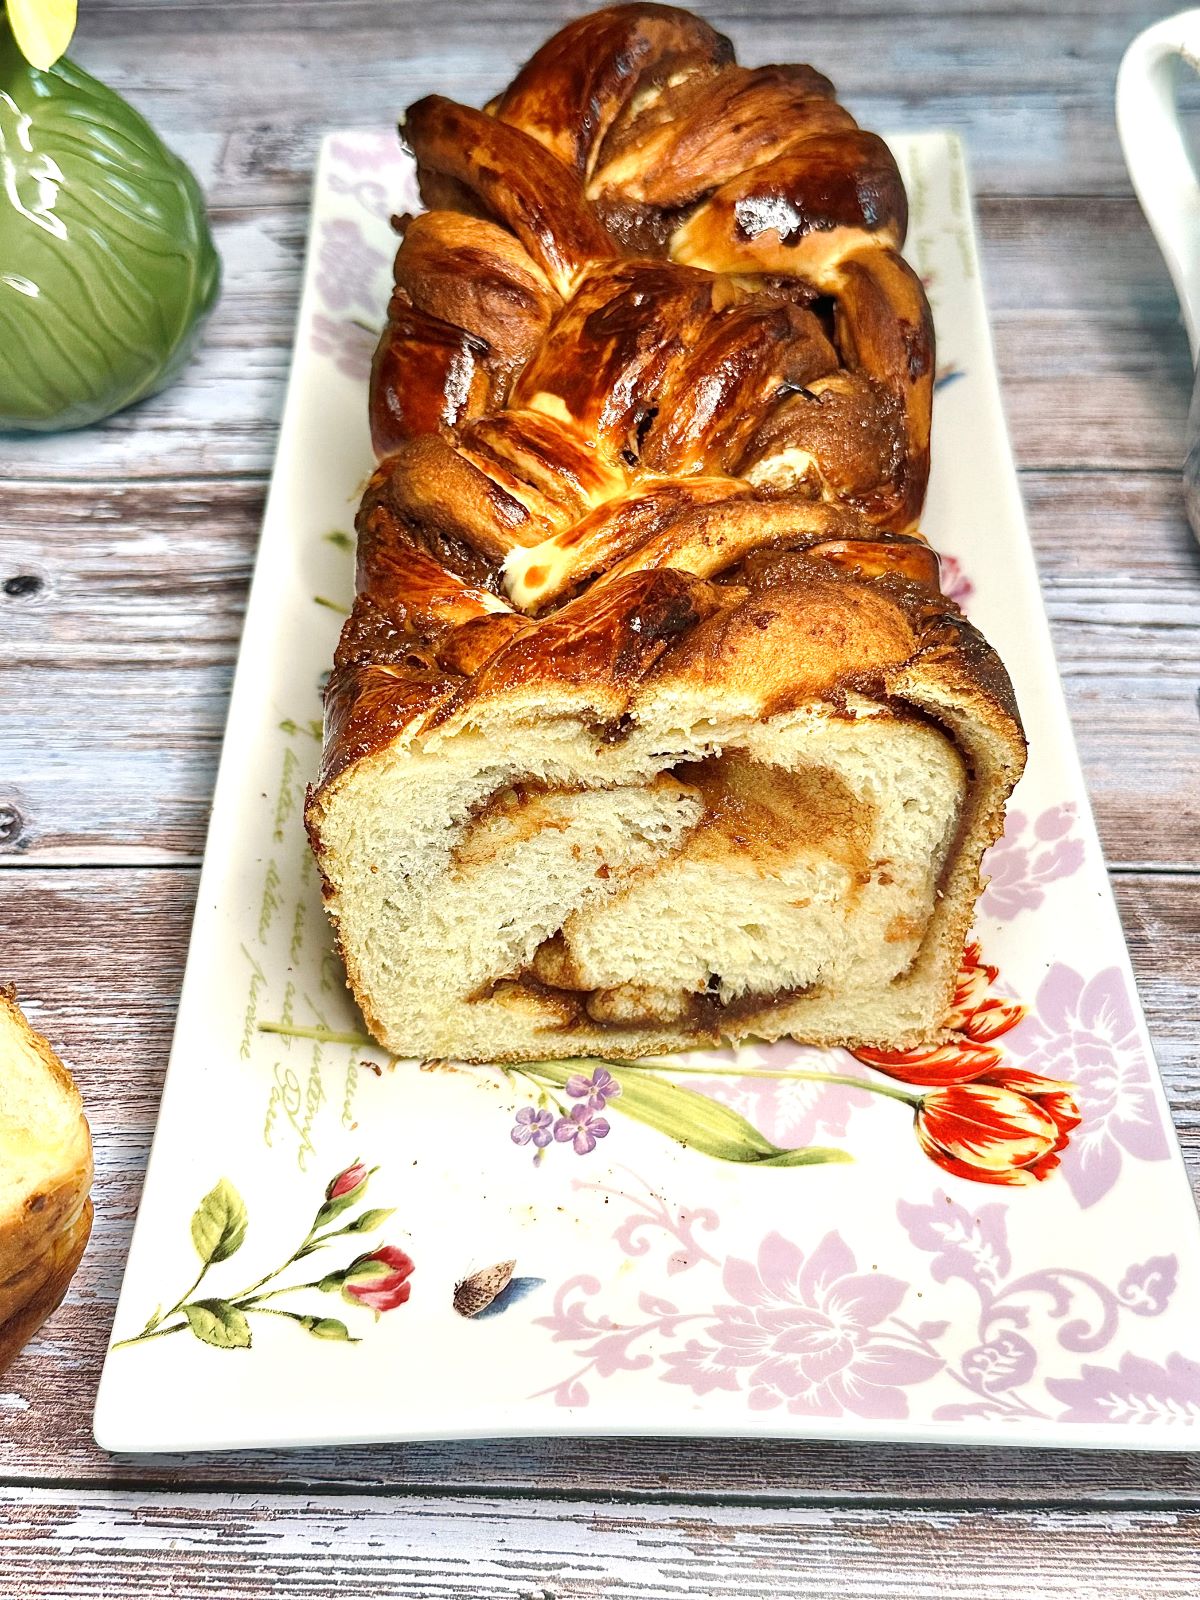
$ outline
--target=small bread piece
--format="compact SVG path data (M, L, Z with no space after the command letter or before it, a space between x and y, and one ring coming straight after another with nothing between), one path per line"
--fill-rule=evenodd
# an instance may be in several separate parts
M92 1201L87 1200L74 1222L53 1242L49 1257L49 1269L37 1284L29 1298L0 1326L0 1374L12 1362L24 1346L58 1307L65 1295L86 1247L90 1233L93 1217Z
M45 1039L30 1027L17 1005L13 990L0 988L0 1366L59 1303L84 1250L93 1214L88 1197L93 1175L91 1136L76 1085Z
M66 1226L51 1239L43 1251L18 1270L0 1279L0 1326L13 1318L61 1276L69 1259L77 1263L87 1239L92 1213L91 1201L85 1197L81 1202L79 1210Z

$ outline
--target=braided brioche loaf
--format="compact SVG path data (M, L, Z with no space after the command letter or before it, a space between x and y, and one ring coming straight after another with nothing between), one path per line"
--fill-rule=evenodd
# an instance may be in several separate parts
M858 126L808 66L736 67L728 42L695 16L663 5L626 5L590 14L550 39L485 113L433 96L411 107L404 125L428 211L403 220L393 299L373 368L369 414L379 463L359 511L358 597L341 639L327 696L324 762L306 816L352 988L373 1033L396 1054L484 1059L655 1052L746 1036L905 1047L938 1035L974 908L982 850L996 837L1025 749L1007 675L989 647L939 589L936 556L914 531L928 474L933 338L923 287L901 257L907 197L887 146Z

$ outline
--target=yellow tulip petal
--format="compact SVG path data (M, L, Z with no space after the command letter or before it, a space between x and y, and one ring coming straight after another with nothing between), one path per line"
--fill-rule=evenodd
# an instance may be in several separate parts
M27 60L37 69L46 70L52 67L68 48L76 26L77 0L7 0L7 14L18 47Z

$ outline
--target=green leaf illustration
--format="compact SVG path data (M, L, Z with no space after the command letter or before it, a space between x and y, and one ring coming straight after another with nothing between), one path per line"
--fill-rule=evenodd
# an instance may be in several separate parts
M186 1303L181 1309L193 1334L204 1343L223 1349L250 1348L251 1334L248 1320L241 1309L227 1301L218 1298Z
M749 1122L726 1105L645 1070L608 1062L604 1064L621 1086L621 1095L608 1103L607 1113L619 1112L645 1124L695 1150L716 1159L762 1167L789 1167L852 1161L848 1152L839 1149L815 1146L787 1150L773 1144ZM528 1071L561 1087L580 1068L577 1062L541 1061L529 1064Z
M348 1224L344 1231L348 1233L362 1233L372 1231L382 1226L394 1213L394 1208L374 1208L368 1210Z
M286 718L278 723L279 729L290 735L305 733L319 742L323 736L323 725L319 719L310 719L301 724L290 718Z
M239 1249L244 1240L248 1223L246 1208L239 1193L227 1179L222 1178L199 1204L191 1220L191 1234L196 1251L204 1263L211 1264L226 1260Z
M334 1318L307 1315L300 1318L300 1323L310 1335L321 1339L344 1342L362 1342L351 1336L345 1323Z

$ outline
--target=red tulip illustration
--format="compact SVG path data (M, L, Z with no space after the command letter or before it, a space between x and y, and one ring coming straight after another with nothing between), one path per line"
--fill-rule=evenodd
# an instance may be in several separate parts
M1009 1068L963 1083L931 1088L917 1107L915 1122L917 1136L926 1154L944 1169L960 1177L993 1184L1026 1185L1043 1180L1059 1163L1059 1151L1066 1145L1069 1133L1080 1121L1079 1110L1070 1085Z
M905 1051L862 1049L853 1052L857 1059L896 1080L917 1086L945 1086L968 1083L997 1068L1004 1057L1002 1051L993 1047L977 1045L962 1037L955 1037L938 1045Z

